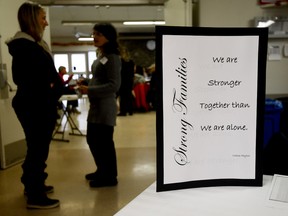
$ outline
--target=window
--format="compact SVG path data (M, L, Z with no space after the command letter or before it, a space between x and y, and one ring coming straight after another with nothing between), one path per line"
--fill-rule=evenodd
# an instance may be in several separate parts
M96 60L97 59L96 55L96 51L89 51L88 54L88 71L92 72L91 71L91 67L95 59Z
M69 72L69 67L68 54L54 54L54 61L56 69L58 70L59 67L62 66L66 67L67 72Z
M86 77L91 77L91 68L93 61L97 58L96 55L96 51L86 51L88 52L68 53L55 53L54 56L54 61L57 71L59 67L62 66L66 67L68 73L69 72L73 72L74 74L73 79L77 79L81 76Z
M71 54L71 58L72 70L73 74L75 72L79 73L80 72L85 72L87 71L86 64L86 57L85 53L78 53L76 54Z

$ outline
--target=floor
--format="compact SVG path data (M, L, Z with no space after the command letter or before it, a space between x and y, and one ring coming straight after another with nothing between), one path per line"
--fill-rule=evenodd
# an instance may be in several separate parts
M136 113L131 116L122 117L117 117L117 124L114 137L116 147L118 163L118 185L114 187L91 189L84 177L86 173L93 172L96 168L86 143L85 136L77 136L68 134L70 130L69 125L65 130L64 137L70 142L52 141L49 155L47 171L49 175L46 184L54 186L55 192L49 196L60 200L60 207L48 210L30 210L26 209L26 202L23 193L23 186L20 182L20 178L22 173L21 164L16 165L4 170L0 170L0 208L2 216L91 216L109 216L113 215L126 205L156 180L156 115L154 111L143 113ZM82 114L72 116L75 122L81 131L85 133L88 104L87 99L79 99L79 109Z

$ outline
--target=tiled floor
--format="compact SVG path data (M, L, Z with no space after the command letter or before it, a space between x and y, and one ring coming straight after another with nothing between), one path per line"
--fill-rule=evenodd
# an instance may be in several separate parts
M55 186L55 192L49 197L60 199L61 204L59 208L47 210L27 210L22 184L20 182L21 172L21 164L19 164L4 170L0 170L0 215L5 216L39 216L109 216L113 215L155 181L156 169L156 116L154 111L144 113L137 113L132 116L118 117L114 138L116 147L118 162L118 185L114 187L91 189L84 177L86 173L92 172L96 169L84 136L77 136L69 135L69 128L66 129L65 137L71 141L69 142L52 141L49 155L47 171L49 175L46 184ZM79 115L72 115L81 130L85 132L86 127L87 105L87 101L84 99L79 101L79 106L82 113Z

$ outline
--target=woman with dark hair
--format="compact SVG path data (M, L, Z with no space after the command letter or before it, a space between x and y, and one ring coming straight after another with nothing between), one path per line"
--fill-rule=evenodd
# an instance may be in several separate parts
M95 25L93 29L94 45L97 49L97 58L92 65L92 74L93 76L90 80L88 86L80 86L82 93L88 94L90 105L87 121L87 142L95 162L97 168L96 172L90 173L85 176L87 180L90 180L90 187L96 187L113 186L117 185L117 167L116 152L113 137L114 131L114 127L116 124L117 111L116 94L118 91L121 84L121 77L120 73L121 69L121 64L120 53L118 48L117 35L116 29L109 23L100 23Z
M12 74L14 83L17 85L17 91L15 97L13 98L12 105L24 131L27 145L27 153L22 167L23 173L21 180L25 187L24 192L27 196L27 208L38 208L42 209L53 208L59 206L59 200L48 198L46 194L53 192L53 186L45 186L45 181L48 175L45 171L47 158L49 153L49 146L52 139L52 135L57 119L57 103L62 93L62 85L61 80L54 65L52 56L48 46L42 38L45 27L48 26L45 10L38 4L30 2L25 2L20 7L18 11L18 20L21 31L17 32L13 38L6 42L13 58L12 65Z
M132 93L133 89L134 77L134 66L135 64L133 60L131 59L129 54L126 48L122 48L121 51L121 61L122 65L121 70L121 85L117 97L118 95L119 101L119 111L118 116L126 116L126 114L133 115L133 108L134 110L133 104L134 98Z

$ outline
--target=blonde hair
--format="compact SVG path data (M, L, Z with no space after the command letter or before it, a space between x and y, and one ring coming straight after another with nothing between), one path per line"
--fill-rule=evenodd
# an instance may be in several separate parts
M36 41L40 41L41 40L43 35L43 31L38 21L39 12L44 11L44 8L39 4L29 1L27 1L21 5L18 11L18 20L21 31L26 33L32 36Z
M121 56L124 61L128 61L131 60L131 57L129 52L128 51L126 47L122 46L120 46L120 52Z

